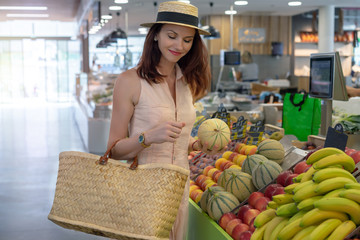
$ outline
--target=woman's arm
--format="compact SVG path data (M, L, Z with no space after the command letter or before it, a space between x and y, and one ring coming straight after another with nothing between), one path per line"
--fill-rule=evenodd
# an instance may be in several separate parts
M355 88L348 86L346 86L347 92L349 97L353 97L360 96L360 88Z

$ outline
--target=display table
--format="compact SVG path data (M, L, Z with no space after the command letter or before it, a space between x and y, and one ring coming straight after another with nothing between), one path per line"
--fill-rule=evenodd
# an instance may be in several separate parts
M232 240L232 238L212 219L196 204L193 200L189 198L189 214L188 231L187 240L198 240L202 239L211 240L220 240L218 239L224 240L229 239L227 240Z

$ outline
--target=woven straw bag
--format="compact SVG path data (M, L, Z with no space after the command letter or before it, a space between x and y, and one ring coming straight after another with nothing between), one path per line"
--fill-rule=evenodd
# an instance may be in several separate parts
M48 218L55 223L65 228L117 239L168 239L177 214L189 173L186 169L170 164L157 163L147 164L137 166L137 160L131 165L107 158L111 148L102 157L92 154L72 151L59 153L59 168L53 205Z

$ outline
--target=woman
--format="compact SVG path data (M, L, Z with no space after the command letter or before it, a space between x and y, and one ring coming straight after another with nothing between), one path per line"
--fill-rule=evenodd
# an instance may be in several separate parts
M198 12L195 6L181 2L165 2L160 4L156 22L142 24L142 26L151 27L146 37L143 52L139 63L136 68L130 69L120 74L114 86L113 107L108 147L118 139L121 139L112 150L112 157L116 159L126 159L130 160L137 156L139 164L153 163L157 162L174 164L189 169L187 157L189 150L200 150L207 152L207 142L202 146L200 142L193 139L190 135L196 116L193 104L195 100L205 95L210 83L210 73L207 52L199 34L209 34L198 28ZM189 184L186 185L176 220L171 232L170 239L180 240L185 239L187 231ZM218 146L208 154L213 154L217 152Z
M258 80L258 74L259 70L258 69L258 65L255 63L254 63L250 52L248 51L244 51L244 52L242 55L242 62L239 67L238 69L237 78L238 81L249 82L257 82Z

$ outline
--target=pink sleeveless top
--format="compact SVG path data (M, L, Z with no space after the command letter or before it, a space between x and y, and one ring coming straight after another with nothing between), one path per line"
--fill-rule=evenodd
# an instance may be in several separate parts
M140 80L141 84L141 91L138 103L135 108L129 127L129 136L137 135L162 123L169 121L185 122L185 126L183 128L179 138L173 143L167 142L159 144L153 144L148 148L143 149L138 155L138 160L139 164L154 163L165 163L174 164L184 168L189 169L187 155L188 157L188 148L190 133L196 118L195 108L194 108L192 95L188 85L184 80L180 67L176 64L176 105L166 82L151 85L142 79Z

